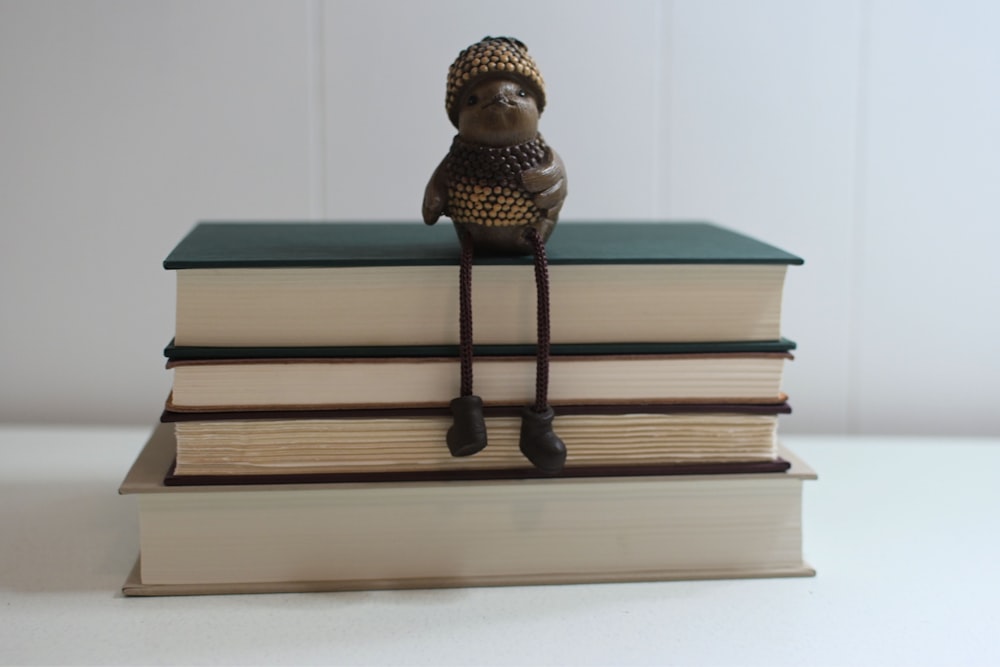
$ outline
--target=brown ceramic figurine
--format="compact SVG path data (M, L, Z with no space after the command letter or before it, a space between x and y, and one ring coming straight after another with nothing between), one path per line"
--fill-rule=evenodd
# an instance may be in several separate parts
M460 284L460 331L461 395L450 403L454 422L447 435L447 444L453 456L473 455L488 445L481 398L473 394L472 283L472 262L475 254L533 255L537 290L537 356L535 404L521 409L520 451L540 470L554 474L563 468L567 449L552 427L554 412L548 404L549 320L549 289L545 243L553 231L567 191L563 162L538 134L538 121L546 103L543 79L526 46L515 38L488 37L462 51L448 71L446 111L458 131L450 150L429 180L423 202L423 220L430 226L443 214L453 220L461 245Z

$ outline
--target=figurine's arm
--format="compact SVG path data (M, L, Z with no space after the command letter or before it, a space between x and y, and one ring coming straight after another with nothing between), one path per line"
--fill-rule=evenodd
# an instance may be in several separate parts
M550 148L550 160L525 171L522 175L522 181L526 189L534 194L533 200L536 206L546 212L546 218L554 224L557 220L567 193L567 182L564 164L560 156Z
M446 214L447 191L446 170L445 166L447 156L437 167L431 177L425 189L422 210L423 219L426 225L433 225L442 214Z

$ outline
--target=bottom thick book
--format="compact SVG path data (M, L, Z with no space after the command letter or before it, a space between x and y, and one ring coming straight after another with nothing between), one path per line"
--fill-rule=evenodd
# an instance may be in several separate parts
M463 481L190 486L166 486L163 482L171 467L175 450L172 428L158 427L121 486L121 493L137 495L140 515L140 560L122 591L130 596L609 582L680 579L808 576L815 573L802 559L802 484L816 475L787 451L781 453L793 464L787 472L768 473Z

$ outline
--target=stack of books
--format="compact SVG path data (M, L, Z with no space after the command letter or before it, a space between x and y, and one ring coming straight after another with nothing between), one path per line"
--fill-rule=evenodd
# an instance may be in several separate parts
M552 347L549 399L556 412L555 428L569 451L564 471L555 477L536 471L518 450L519 409L534 399L535 284L531 258L478 258L473 271L475 389L486 405L489 446L475 456L454 458L445 444L450 400L459 395L458 326L458 241L449 226L408 223L203 223L196 226L164 262L178 277L175 338L165 350L174 383L159 425L120 489L140 499L140 558L123 591L139 595L420 587L810 575L802 554L801 486L815 474L777 442L778 416L789 411L780 378L795 344L781 336L782 293L787 268L802 260L765 243L708 223L562 223L549 242Z

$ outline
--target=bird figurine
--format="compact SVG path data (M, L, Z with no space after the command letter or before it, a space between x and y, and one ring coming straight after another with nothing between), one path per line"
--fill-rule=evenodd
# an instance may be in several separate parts
M449 118L458 131L450 150L431 176L425 191L422 209L424 223L432 226L442 215L452 219L460 243L459 304L461 395L449 403L454 421L445 438L452 456L469 456L488 446L482 399L473 392L472 267L476 255L533 255L537 298L536 388L534 404L521 409L520 450L537 469L552 475L562 470L566 459L566 446L553 429L554 412L547 400L550 341L548 263L544 245L553 232L567 192L565 168L560 156L548 146L538 131L539 118L546 104L544 81L525 44L511 37L486 37L461 52L448 70L445 107Z

